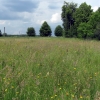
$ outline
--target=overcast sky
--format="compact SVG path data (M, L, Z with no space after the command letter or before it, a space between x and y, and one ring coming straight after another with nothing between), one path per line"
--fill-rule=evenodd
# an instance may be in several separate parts
M37 36L39 34L39 30L41 26L41 24L45 21L49 22L48 23L51 27L52 31L54 31L55 27L60 24L61 25L62 25L61 16L61 7L63 6L64 0L0 0L0 28L3 33L3 28L6 27L6 33L9 34L26 34L26 32L28 27L34 27L36 31ZM85 2L90 5L91 5L94 10L96 10L99 6L100 8L100 0L73 0L74 3L78 3L79 5L84 2ZM70 0L65 0L65 1L69 2L73 2Z

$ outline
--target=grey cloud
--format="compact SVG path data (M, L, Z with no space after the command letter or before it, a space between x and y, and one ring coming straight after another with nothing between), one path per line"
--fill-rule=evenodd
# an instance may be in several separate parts
M0 20L16 20L22 18L13 13L9 12L5 12L5 13L0 11Z
M56 5L57 6L53 5L49 5L48 7L51 9L57 9L60 8Z
M27 12L31 12L36 8L38 7L38 2L34 1L24 0L11 0L7 1L9 0L4 0L4 6L7 7L10 11L21 12L25 12L23 11Z
M48 5L49 9L59 9L63 6L63 2L54 1L50 1L52 2L49 2L49 7Z
M35 1L29 0L31 1L27 0L1 0L0 3L0 20L14 20L21 19L24 17L19 15L19 14L23 12L29 12L30 13L34 11L34 8L35 10L38 6L38 1L33 0Z

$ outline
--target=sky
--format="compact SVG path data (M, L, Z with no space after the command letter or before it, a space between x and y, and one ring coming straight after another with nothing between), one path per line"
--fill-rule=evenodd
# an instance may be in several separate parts
M14 34L12 35L21 34L26 34L27 28L30 27L34 27L35 30L37 35L39 34L39 30L41 26L44 21L48 21L47 22L50 26L52 30L52 35L54 32L54 30L57 25L62 25L61 14L61 7L63 6L64 2L64 1L69 2L73 2L78 4L79 5L84 2L85 2L89 5L91 5L93 10L95 11L99 6L100 8L100 0L69 0L0 0L0 29L2 32L3 34L4 30L4 26L5 28L5 32L8 34Z

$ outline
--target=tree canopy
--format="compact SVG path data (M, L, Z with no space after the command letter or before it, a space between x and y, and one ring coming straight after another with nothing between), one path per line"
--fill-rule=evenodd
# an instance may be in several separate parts
M64 5L62 7L62 12L61 17L63 22L63 26L65 34L65 37L72 37L76 36L74 37L85 38L96 38L100 39L97 37L100 37L100 31L99 33L100 29L100 6L96 12L92 12L94 11L92 10L90 4L89 6L86 2L82 3L78 8L77 5L78 4L71 2L72 3L66 2L64 2Z
M62 12L61 17L63 22L63 26L65 31L65 37L72 37L72 35L74 32L74 22L75 22L74 18L74 14L76 10L77 4L72 2L71 3L67 2L64 2L64 5L62 7Z
M46 21L42 24L42 25L40 29L40 36L51 36L51 34L52 32L50 27Z
M35 36L36 35L35 30L33 27L29 27L27 30L27 35L30 36Z
M57 36L62 36L63 34L63 27L62 29L61 25L58 25L55 29L54 33L56 37Z

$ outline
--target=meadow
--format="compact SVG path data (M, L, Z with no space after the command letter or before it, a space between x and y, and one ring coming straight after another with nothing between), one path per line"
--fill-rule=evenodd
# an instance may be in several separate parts
M2 37L4 38L0 38L0 100L100 100L100 42L95 40L84 40L65 38L31 38L26 37L22 38Z

